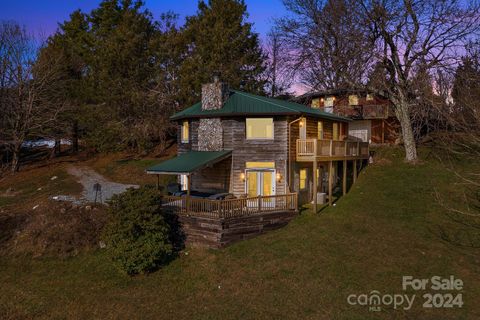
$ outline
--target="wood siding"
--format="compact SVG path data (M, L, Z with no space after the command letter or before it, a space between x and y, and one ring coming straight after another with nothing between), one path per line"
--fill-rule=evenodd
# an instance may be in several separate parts
M276 182L275 194L283 194L286 190L286 177L287 173L286 169L287 157L287 126L286 117L274 118L274 140L246 140L245 118L223 119L224 145L224 150L233 150L232 155L232 189L229 191L238 196L245 194L245 181L242 181L241 174L245 172L245 163L252 161L271 161L275 162L275 172L280 174L281 180Z
M198 150L198 132L199 120L197 119L191 119L193 120L189 120L189 142L184 144L181 140L182 125L183 121L179 121L177 124L177 138L178 154L180 154L193 150Z
M229 192L230 188L231 168L232 158L227 158L211 166L198 171L192 174L192 189L203 192L218 193Z
M237 217L222 219L217 219L191 216L179 215L178 218L185 237L186 244L192 246L199 246L213 248L221 248L238 241L254 237L258 235L287 225L299 212L293 211L282 211L242 217Z
M224 160L210 167L194 173L192 177L192 189L207 192L229 192L238 197L245 195L245 182L242 178L246 168L246 162L265 162L269 161L274 162L276 172L281 178L276 181L275 194L282 194L290 192L298 192L301 199L305 201L311 193L312 176L311 163L296 165L296 141L299 137L299 121L292 124L290 130L290 140L288 136L289 132L288 123L297 119L297 117L274 117L274 140L246 140L246 124L244 116L237 118L222 118L223 136L223 150L232 150L232 157ZM323 121L324 139L333 139L333 120L306 117L307 127L307 139L318 138L318 121ZM178 123L179 154L192 150L198 150L198 119L191 119L190 124L190 139L188 144L180 142L181 122ZM308 175L307 190L299 190L299 180L294 176L299 174L299 167L309 167ZM345 133L348 128L348 123L342 121L342 129L339 128L339 133ZM288 168L291 164L292 177L288 178ZM319 162L319 167L326 171L326 166Z

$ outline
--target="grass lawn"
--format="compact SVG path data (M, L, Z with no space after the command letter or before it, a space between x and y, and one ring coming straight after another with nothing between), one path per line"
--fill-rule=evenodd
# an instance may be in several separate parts
M222 250L187 249L176 260L153 274L134 277L125 276L112 266L103 250L66 259L52 258L0 257L0 313L6 318L24 318L179 319L454 319L480 319L480 249L460 248L440 239L439 231L441 227L455 228L435 199L435 192L448 195L452 205L460 205L461 187L451 173L430 157L427 150L422 153L423 163L413 166L403 163L401 149L388 149L379 151L379 162L364 170L348 195L337 202L336 206L327 208L316 214L306 210L285 228L236 244ZM451 275L464 280L463 307L451 309L422 309L424 291L407 293L417 295L413 308L407 311L385 307L379 312L368 311L368 307L347 304L347 295L367 293L377 289L381 294L402 294L402 278L405 274L424 279L436 275L447 277ZM467 170L478 170L478 163L465 161L458 164Z
M49 196L56 195L75 195L80 194L83 188L75 179L67 173L65 164L48 166L32 169L23 170L14 175L8 175L0 180L0 208L10 206L25 208L32 207L45 201ZM7 192L8 188L12 191Z
M158 176L146 174L145 170L150 167L168 159L174 155L170 155L160 158L132 158L113 153L114 154L104 155L87 161L86 164L93 168L99 173L113 181L121 183L132 184L138 184L142 185L149 184L156 185ZM165 185L171 182L175 181L175 176L160 175L160 184Z

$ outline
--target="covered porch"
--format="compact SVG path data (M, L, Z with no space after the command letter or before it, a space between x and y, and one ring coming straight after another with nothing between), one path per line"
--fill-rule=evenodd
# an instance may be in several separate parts
M241 196L230 193L232 152L228 150L222 151L190 151L147 169L147 174L164 175L175 175L183 177L182 190L178 192L171 192L163 197L163 206L168 209L179 214L215 218L223 218L254 215L265 213L290 211L295 212L298 206L298 202L296 193L254 195L247 193ZM276 179L274 174L272 179Z
M229 193L229 189L217 190L222 192L208 196L207 192L197 191L196 189L204 190L219 183L223 186L229 185L231 180L231 151L190 151L148 169L147 174L159 174L182 175L187 179L185 192L162 196L162 206L166 212L177 215L186 237L186 242L195 245L217 248L225 246L233 242L256 236L265 232L285 226L298 212L298 201L296 193L291 193L278 195L240 196L236 197ZM207 184L207 188L198 188Z

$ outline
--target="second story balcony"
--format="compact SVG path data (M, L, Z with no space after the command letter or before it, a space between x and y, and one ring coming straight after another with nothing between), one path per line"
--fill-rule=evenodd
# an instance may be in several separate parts
M298 139L296 143L296 157L297 161L312 161L316 158L317 161L347 160L364 159L368 159L369 155L369 142L347 141L326 140L318 139Z

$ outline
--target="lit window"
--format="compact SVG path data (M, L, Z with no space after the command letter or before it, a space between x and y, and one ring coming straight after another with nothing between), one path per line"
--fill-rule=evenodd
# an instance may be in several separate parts
M315 109L319 109L320 107L320 98L314 98L313 100L312 98L311 107Z
M326 97L324 101L324 106L327 107L333 107L334 103L334 97L332 96L328 97Z
M188 143L189 141L189 122L187 121L183 121L182 127L181 138L182 143Z
M300 169L300 188L301 190L306 189L307 177L307 170L305 169Z
M339 124L337 123L333 123L333 140L339 140Z
M246 135L247 139L273 139L273 118L246 118Z
M275 163L273 162L246 162L246 168L275 168Z
M372 94L367 94L366 96L366 100L369 101L375 100L374 99L374 98Z
M328 97L326 97L324 101L324 107L325 112L332 113L333 113L333 109L334 103L335 98L332 96Z
M318 139L323 139L324 135L323 123L322 121L318 121Z
M181 176L180 174L180 180L181 190L184 191L188 189L188 179L187 175L182 174Z
M355 106L359 104L358 100L358 96L356 95L349 95L349 105L354 106Z

